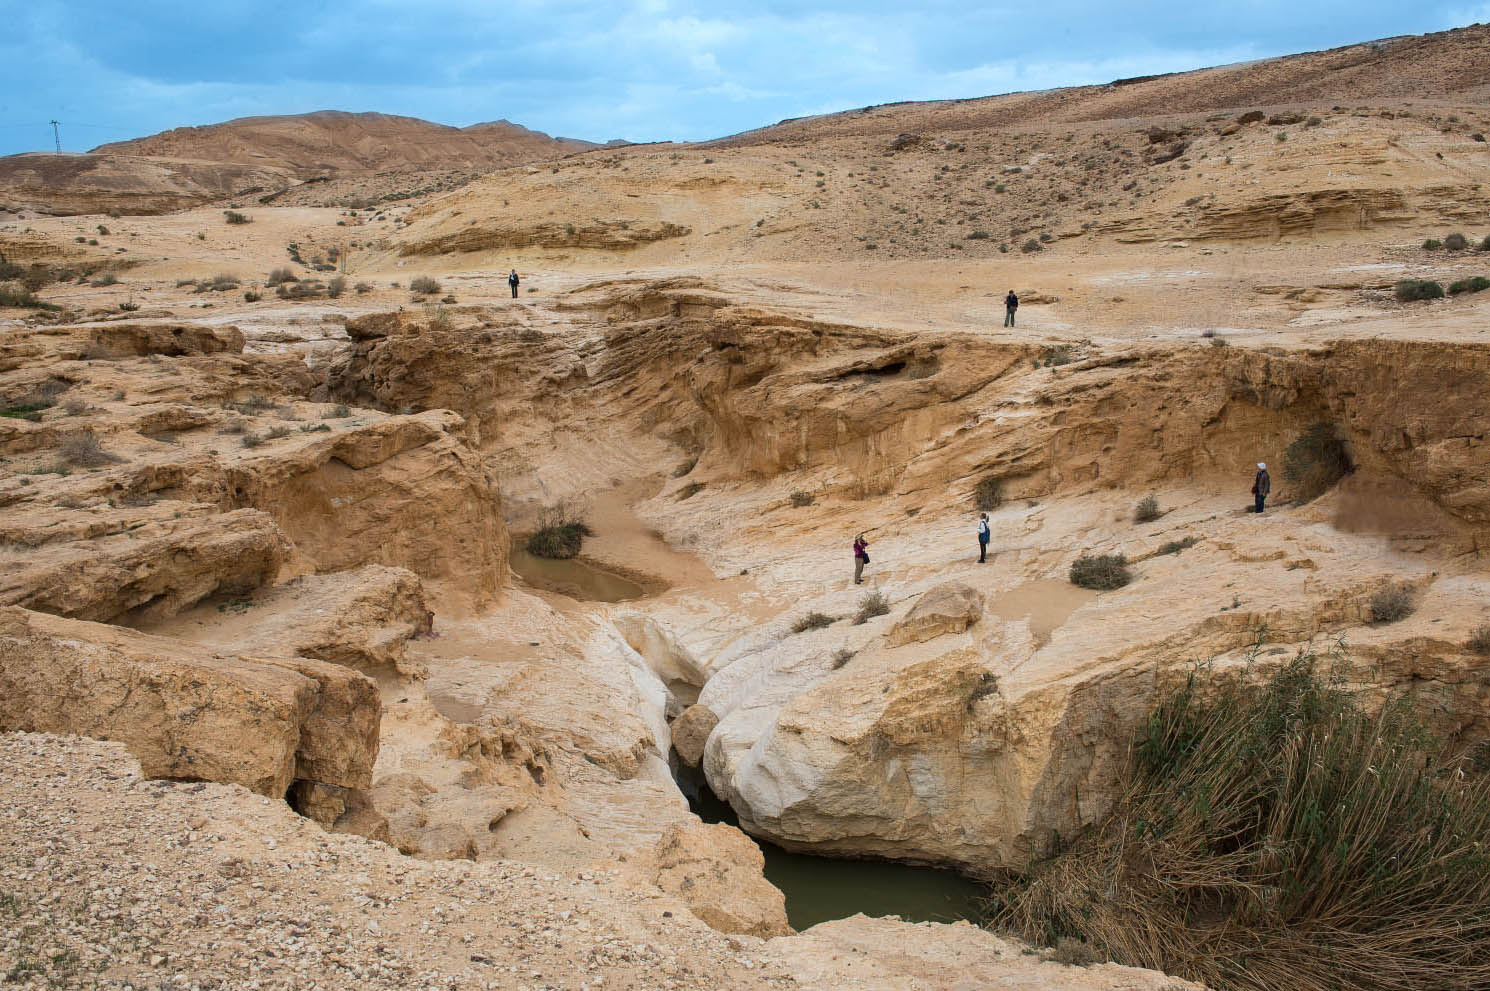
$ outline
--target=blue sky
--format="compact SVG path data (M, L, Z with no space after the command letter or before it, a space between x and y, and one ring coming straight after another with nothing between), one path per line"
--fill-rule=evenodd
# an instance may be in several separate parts
M73 151L174 127L260 114L296 113L320 109L375 110L459 125L504 118L550 133L592 139L695 140L728 134L791 117L893 101L977 96L1193 68L1490 21L1490 3L1428 0L1256 0L1246 3L1201 0L985 3L952 0L828 2L648 0L502 0L305 0L252 3L67 0L9 0L0 47L0 154L51 148L51 118L62 121L63 149Z

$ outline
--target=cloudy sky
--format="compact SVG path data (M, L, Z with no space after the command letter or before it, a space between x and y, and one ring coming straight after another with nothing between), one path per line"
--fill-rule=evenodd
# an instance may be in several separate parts
M1133 0L1125 4L1089 0L989 3L966 0L799 2L714 0L340 0L161 2L154 0L15 0L0 34L0 154L52 148L51 118L62 122L63 150L76 151L169 128L251 115L296 113L320 109L375 110L461 125L503 118L558 135L593 139L688 140L716 137L791 117L895 101L977 96L1201 67L1490 21L1490 3L1434 0Z

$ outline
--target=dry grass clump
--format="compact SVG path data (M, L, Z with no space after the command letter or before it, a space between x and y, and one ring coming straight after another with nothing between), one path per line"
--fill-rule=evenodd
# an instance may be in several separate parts
M867 594L862 598L857 612L853 621L854 625L862 625L872 618L885 615L890 612L890 604L883 592L877 590Z
M1295 486L1295 492L1300 502L1307 502L1321 495L1353 469L1343 441L1332 424L1321 422L1313 425L1286 449L1283 464L1283 477Z
M834 622L835 618L818 611L811 611L794 622L791 628L792 634L798 634L812 630L825 628Z
M1003 497L1001 481L998 477L989 475L976 483L973 493L975 508L981 511L994 511L1003 503Z
M1039 942L1078 938L1125 964L1156 969L1224 991L1414 991L1421 988L1466 989L1490 987L1490 778L1461 776L1460 761L1447 760L1407 699L1395 700L1370 715L1347 690L1317 675L1315 658L1302 653L1260 686L1198 672L1153 711L1140 731L1114 808L1086 834L1024 875L999 879L990 908L992 924Z
M1164 555L1177 554L1193 546L1199 542L1199 538L1192 536L1187 536L1179 540L1168 541L1160 545L1156 553L1159 555Z
M262 435L255 432L248 432L243 434L240 440L242 446L246 449L253 449L259 447L264 443L266 438Z
M843 667L855 656L856 652L848 648L841 648L834 652L832 660L832 669L837 670Z
M1134 515L1135 523L1144 523L1151 522L1160 518L1162 511L1155 495L1150 494L1138 502L1135 508Z
M323 413L323 419L336 418L349 418L352 414L351 408L345 404L337 404L329 411Z
M276 287L284 283L291 283L299 281L299 280L292 270L286 267L280 267L272 270L267 277L264 284L269 287Z
M238 225L247 224L253 222L251 218L239 212L231 210L224 210L225 222L230 225Z
M122 462L123 459L105 450L96 434L90 430L81 433L64 441L60 448L60 456L65 463L74 467L82 467L93 468Z
M1392 583L1381 587L1372 595L1369 603L1372 621L1379 624L1393 623L1409 616L1415 609L1416 605L1413 590L1409 585Z
M1083 967L1106 963L1109 957L1083 940L1069 937L1062 937L1057 940L1048 959L1065 965Z
M815 502L815 497L813 493L803 490L792 491L790 497L791 505L798 508L812 506Z
M1131 581L1132 577L1127 565L1126 556L1122 554L1115 555L1084 555L1075 560L1070 567L1069 576L1071 583L1083 588L1098 590L1112 590L1123 587Z
M1477 628L1470 636L1466 645L1467 649L1481 655L1490 655L1490 624L1485 624Z
M423 295L435 295L440 293L441 285L437 280L429 276L417 276L409 282L409 287L412 292Z
M593 533L586 520L583 509L570 503L561 502L539 510L537 529L526 539L526 551L535 556L553 559L569 559L578 555L584 537Z

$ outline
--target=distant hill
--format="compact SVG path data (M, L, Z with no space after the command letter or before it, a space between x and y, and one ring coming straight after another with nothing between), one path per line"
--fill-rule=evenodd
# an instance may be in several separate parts
M550 158L599 146L595 143L554 137L503 120L458 128L419 119L378 113L322 111L299 115L251 117L205 126L178 128L143 138L99 146L93 153L184 160L220 162L317 174L338 171L384 171L418 169L490 169Z

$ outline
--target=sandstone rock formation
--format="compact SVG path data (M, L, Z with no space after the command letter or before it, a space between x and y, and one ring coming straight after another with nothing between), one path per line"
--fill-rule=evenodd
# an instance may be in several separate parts
M790 933L782 893L761 876L764 860L760 849L736 828L724 824L706 825L676 825L667 830L656 846L658 886L665 892L682 898L694 914L720 932L743 933L764 938Z
M683 711L671 724L671 743L680 760L689 767L699 766L708 737L718 723L718 717L706 705L694 704Z
M887 642L890 646L900 646L911 643L924 642L945 634L961 633L981 618L983 609L983 597L976 589L959 582L948 582L930 588L919 597L902 619L897 622L888 635Z

